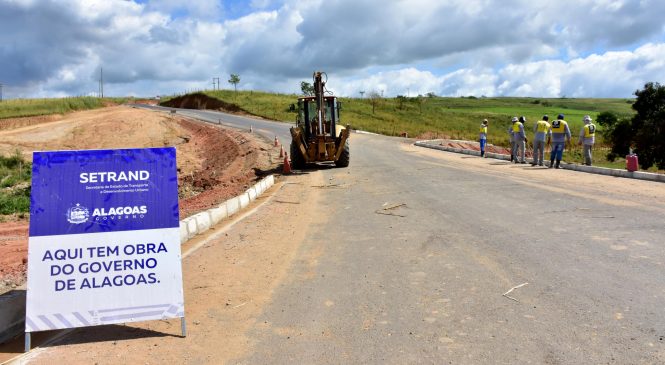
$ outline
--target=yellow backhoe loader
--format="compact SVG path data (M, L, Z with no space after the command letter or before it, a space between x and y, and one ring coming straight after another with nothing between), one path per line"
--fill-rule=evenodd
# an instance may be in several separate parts
M332 162L339 167L347 167L350 161L349 140L350 126L342 127L340 121L340 114L341 104L334 95L325 95L325 93L331 94L325 89L325 82L323 78L326 74L322 72L315 72L313 76L314 84L314 96L302 97L298 99L297 109L296 126L290 129L292 140L290 148L292 167L299 169L304 168L307 163Z

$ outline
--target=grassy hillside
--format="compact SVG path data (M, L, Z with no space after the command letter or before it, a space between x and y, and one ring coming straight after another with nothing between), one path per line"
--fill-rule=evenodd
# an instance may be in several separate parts
M582 124L582 117L588 114L595 118L598 113L605 111L611 111L620 115L629 116L633 114L631 107L633 100L629 99L509 98L474 98L415 97L411 98L382 98L377 100L353 98L340 98L342 105L342 122L355 128L388 135L397 135L404 131L415 138L426 133L460 139L475 140L480 121L485 118L490 120L489 137L490 143L501 145L509 145L507 132L511 117L524 115L527 119L526 130L531 131L534 123L547 113L552 121L561 112L571 127L573 134L577 135ZM289 105L297 101L298 95L291 95L246 91L219 90L202 92L208 95L234 104L250 113L270 119L294 123L296 114L289 111Z
M66 98L36 99L17 99L3 100L0 104L0 119L7 118L34 116L56 114L62 114L74 111L93 109L103 107L112 104L119 104L125 102L127 98L104 98L102 99L94 97L70 97Z

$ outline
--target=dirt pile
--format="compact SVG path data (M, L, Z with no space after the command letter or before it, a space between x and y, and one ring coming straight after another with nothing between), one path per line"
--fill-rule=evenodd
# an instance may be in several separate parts
M162 106L189 109L198 109L217 110L232 113L247 113L246 111L234 104L228 103L222 100L210 97L201 93L194 93L178 97L165 102L161 103Z
M219 127L183 119L179 124L188 130L192 137L190 145L198 155L202 156L201 165L196 171L179 171L180 217L184 218L200 211L214 207L223 201L239 194L247 189L256 181L276 168L279 159L272 160L271 149L275 149L265 141L252 139L251 135L230 130L220 129Z

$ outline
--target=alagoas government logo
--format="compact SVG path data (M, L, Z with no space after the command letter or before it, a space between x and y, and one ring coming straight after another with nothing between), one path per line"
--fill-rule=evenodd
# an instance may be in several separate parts
M92 215L95 221L117 220L128 219L143 219L148 211L147 206L143 205L141 206L131 206L104 208L95 208Z
M89 217L89 212L87 208L77 203L76 205L69 208L67 212L67 222L74 224L79 224L83 223L87 221Z
M94 208L92 215L92 221L122 220L123 219L143 219L148 211L147 206L126 206L106 208ZM78 203L67 210L67 222L74 224L80 224L88 221L91 216L88 209Z

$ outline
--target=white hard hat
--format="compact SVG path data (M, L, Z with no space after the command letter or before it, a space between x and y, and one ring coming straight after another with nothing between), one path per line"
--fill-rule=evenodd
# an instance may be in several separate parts
M588 122L592 121L591 117L589 115L585 115L583 118L583 121L590 121Z
M516 117L512 117L511 121L513 122L517 122L518 120L518 118Z

